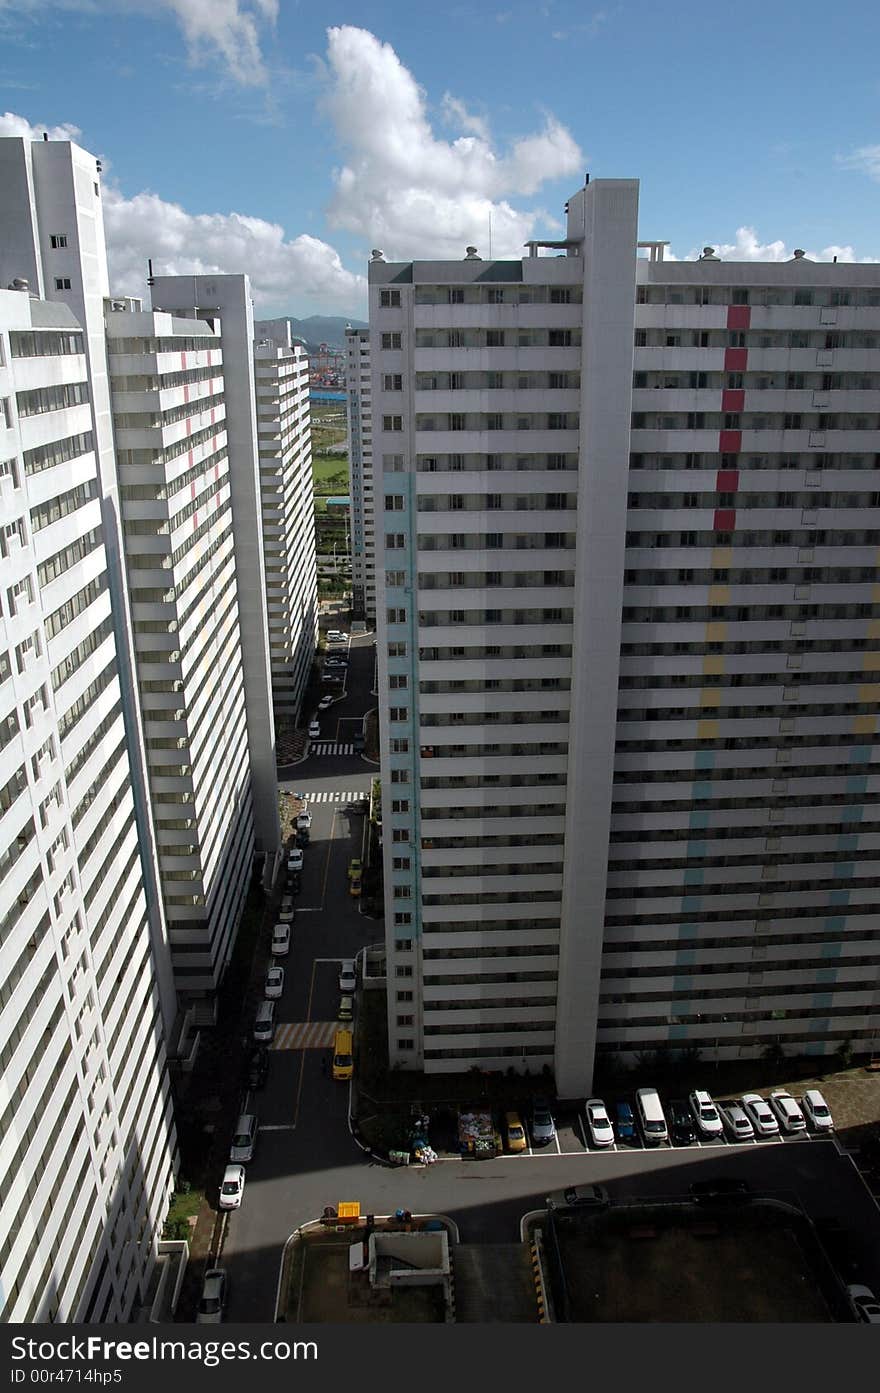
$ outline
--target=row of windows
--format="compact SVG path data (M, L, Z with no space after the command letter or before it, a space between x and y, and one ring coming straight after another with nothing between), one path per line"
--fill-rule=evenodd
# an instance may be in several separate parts
M876 567L851 565L843 567L824 567L808 566L720 568L712 569L682 568L625 570L624 583L628 585L674 585L689 584L708 585L714 583L739 584L761 584L778 583L795 584L872 582L876 577Z
M580 422L579 412L564 412L532 413L528 415L518 415L511 412L442 412L435 416L416 414L414 423L416 431L435 431L552 430L578 430ZM403 431L403 417L396 415L382 415L382 431L391 432Z
M88 531L60 551L38 565L37 571L39 586L44 587L102 545L102 531L97 528Z
M161 411L157 408L147 412L137 412L115 413L114 420L116 427L124 429L145 429L164 428L183 420L194 420L209 411L222 411L220 421L225 414L225 393L221 391L214 395L197 398L193 397L176 407L170 407Z
M60 519L77 511L91 501L98 497L97 479L93 478L69 490L64 492L30 510L31 525L34 532L38 531Z
M692 622L715 620L750 622L761 620L852 619L871 619L876 609L872 604L844 603L811 604L805 601L786 605L747 605L729 604L678 606L623 606L622 617L624 623L650 622L654 623L686 620ZM450 622L480 622L472 619Z
M209 331L203 335L197 336L171 335L158 337L143 336L128 339L120 337L108 337L108 356L160 354L184 352L195 352L220 348L220 341Z
M742 372L704 371L677 372L666 370L636 371L633 375L632 384L634 389L693 390L767 390L796 391L877 390L880 386L880 379L863 372L836 373L820 372L797 372L789 371L770 374L765 371Z
M545 570L541 571L516 571L440 572L418 573L418 588L423 591L458 589L464 587L480 589L506 587L511 588L570 587L574 586L574 571Z
M519 511L572 510L577 509L577 495L566 493L542 493L537 492L524 495L504 494L463 494L419 495L417 501L417 512L452 511L469 511L480 512L490 510ZM385 511L403 510L405 504L401 496L385 495Z
M880 455L873 453L862 454L822 453L811 451L807 453L785 453L770 455L745 452L736 455L693 452L671 453L653 453L635 452L630 455L630 470L692 471L696 470L715 471L718 467L735 468L742 472L761 470L775 471L797 469L808 471L880 470Z
M639 1016L634 1019L627 1016L598 1016L597 1028L617 1029L635 1026L642 1028L651 1026L729 1024L745 1022L767 1022L794 1017L801 1021L807 1021L811 1018L821 1020L864 1015L867 1021L872 1018L872 1008L868 1003L854 1002L850 1004L823 1006L804 1004L795 1008L781 1008L768 1013L767 1009L702 1013L688 1012L668 1013L656 1016ZM847 992L839 983L834 988L835 999L845 999Z
M877 333L852 331L847 332L799 329L710 330L668 326L663 328L636 328L634 336L635 347L684 348L692 347L709 348L738 347L742 348L783 350L796 349L829 350L846 349L855 350L876 348L878 341Z
M880 290L869 288L769 287L740 287L699 285L695 286L650 285L641 284L636 289L636 303L658 305L736 305L775 306L780 305L837 307L846 306L880 307Z
M578 468L578 458L576 454L554 452L537 454L474 453L470 454L420 455L415 456L415 467L418 472L440 473L445 472L479 472L494 471L529 472L570 470L575 472ZM383 456L383 472L404 472L406 467L403 455L397 456Z
M690 721L704 719L710 713L713 720L727 720L785 719L794 717L811 717L865 714L876 714L876 701L858 701L853 693L853 700L833 702L814 702L800 701L794 706L790 703L757 703L750 705L714 705L709 708L695 704L682 707L619 707L617 713L617 723L685 720ZM711 691L720 693L721 688L711 687ZM706 678L707 684L715 680Z
M541 785L566 785L566 773L541 771L537 773L497 774L473 774L457 776L448 775L442 778L422 777L420 785L423 790L440 789L446 791L457 788L494 788L533 787Z
M60 384L22 391L16 393L16 404L19 417L24 418L86 403L90 400L89 387L86 381Z
M420 628L443 627L458 625L525 624L539 624L550 623L567 625L573 623L573 610L566 607L550 607L514 609L464 609L419 611L418 620ZM840 606L844 609L854 608L860 611L871 606ZM814 606L814 610L833 607Z
M498 328L462 328L443 330L415 329L415 349L446 348L466 349L544 347L557 348L580 347L583 335L579 328L547 328L529 326L510 329Z
M45 619L46 636L51 640L92 604L107 588L107 576L105 571L99 576L92 580Z
M63 740L106 688L117 678L117 664L115 656L111 661L58 721L58 736Z
M580 388L580 373L575 371L465 371L461 372L416 372L414 384L416 390L478 391L485 390L575 390ZM383 391L402 390L403 378L401 374L385 374L383 378Z
M94 447L92 431L80 433L25 451L22 456L26 475L32 475L91 452Z
M754 492L740 489L735 495L721 492L684 492L628 493L627 506L631 509L652 509L736 507L738 512L752 508L858 508L876 508L880 503L880 492L856 492L842 491L822 492L818 496L814 490L800 491Z
M643 936L629 940L606 939L603 944L603 975L630 975L630 965L612 971L607 964L607 958L616 954L677 952L684 948L702 953L714 950L733 951L745 950L753 953L756 946L763 950L800 944L812 946L852 943L871 943L880 939L880 930L873 922L869 925L856 925L843 929L826 929L824 917L816 921L815 933L761 932L758 938L748 931L742 936L710 937L688 931L675 938L650 938ZM699 964L698 972L737 970L738 964L728 961L718 965ZM759 911L757 918L765 923L767 918L791 918L804 911L790 912ZM843 958L823 958L822 967L835 967ZM764 968L762 960L752 962L752 970L771 970L771 964ZM687 964L675 964L676 973L691 970ZM871 913L870 906L865 906L864 913ZM732 920L745 916L732 914ZM802 966L800 959L793 965ZM667 967L656 970L669 972ZM642 974L650 969L638 969Z
M848 956L831 961L826 957L807 959L793 958L770 960L764 958L732 961L723 964L701 963L694 971L701 977L712 974L747 978L755 974L806 972L827 971L831 965L835 971L854 971L865 967L876 968L880 965L880 958L876 954L869 956ZM622 995L608 994L600 996L600 1001L683 999L711 999L736 990L734 985L727 984L713 989L673 990ZM672 963L664 967L630 967L602 973L603 983L619 979L662 977L679 979L682 973L679 965ZM779 987L743 982L739 984L756 991L760 988L760 995L812 992L817 991L817 980L797 987L787 982ZM866 979L861 976L862 991Z
M80 332L73 333L62 331L42 330L44 331L11 331L9 336L11 357L16 358L44 357L78 355L84 355L84 335Z
M846 864L852 865L851 874L837 877L793 877L789 879L775 877L771 880L730 880L722 882L702 881L693 887L693 892L701 897L794 894L847 890L854 891L872 887L872 878L867 874L861 878L855 876L851 858ZM648 886L607 887L606 896L607 901L618 900L659 899L682 895L682 884L677 880L671 883L659 883Z
M463 534L418 534L416 544L419 551L446 551L455 550L478 551L497 549L522 551L531 550L573 550L576 546L576 534L561 532L534 532L524 534L510 533L486 533L478 532ZM713 533L707 545L718 545L718 536Z
M57 691L70 677L74 675L89 656L97 651L109 636L113 635L113 621L109 615L88 634L75 649L62 660L53 670L51 676L53 691Z

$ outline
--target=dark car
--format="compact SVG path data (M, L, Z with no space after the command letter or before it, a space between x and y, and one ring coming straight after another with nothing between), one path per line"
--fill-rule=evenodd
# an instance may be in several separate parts
M363 734L355 734L353 737L353 748L355 752L362 752L365 746L365 742Z
M722 1176L693 1183L690 1187L690 1194L696 1202L720 1204L745 1202L751 1198L753 1193L752 1188L747 1181L736 1177Z
M268 1070L268 1050L264 1047L259 1047L252 1050L249 1055L247 1065L247 1079L248 1087L252 1089L261 1088L265 1083Z
M568 1208L603 1207L607 1206L610 1202L607 1189L600 1183L571 1187L547 1197L546 1204L548 1209L555 1210Z
M685 1100L678 1099L670 1102L669 1109L670 1132L672 1141L679 1144L686 1145L693 1143L696 1139L696 1134L693 1116Z
M633 1110L629 1103L621 1101L615 1105L614 1114L614 1127L618 1140L623 1143L633 1144L637 1141Z
M305 849L310 844L310 834L308 829L299 829L296 834L296 844L298 848Z
M299 872L288 872L286 880L286 892L292 895L298 895L301 890L301 877Z

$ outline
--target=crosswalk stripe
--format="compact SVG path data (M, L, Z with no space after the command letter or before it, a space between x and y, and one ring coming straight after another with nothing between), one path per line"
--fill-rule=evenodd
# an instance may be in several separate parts
M337 1022L307 1022L283 1024L277 1028L275 1038L271 1047L274 1050L288 1050L325 1048L332 1044L337 1028Z
M354 751L353 744L349 743L343 744L339 744L332 742L313 742L310 748L310 754L318 756L335 755L351 755Z
M356 802L363 798L368 796L369 790L363 789L354 791L321 791L309 793L307 797L308 804L335 803L345 803Z

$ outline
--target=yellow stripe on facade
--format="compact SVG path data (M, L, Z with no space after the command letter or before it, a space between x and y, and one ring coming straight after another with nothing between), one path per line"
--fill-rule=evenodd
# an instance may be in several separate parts
M711 560L711 565L713 569L719 569L728 568L732 565L733 551L732 547L717 547L712 549Z
M700 704L702 708L720 707L721 701L722 689L719 687L708 687L702 689L700 699Z
M721 675L724 673L724 659L723 655L708 655L703 657L703 673L706 676Z
M705 638L706 642L723 642L726 636L726 621L713 621L706 624Z
M698 722L697 729L697 739L713 739L718 738L719 732L719 721L715 720L703 719Z
M852 733L857 734L874 734L877 728L877 717L873 715L857 715L853 720Z
M708 598L708 604L716 606L726 604L730 602L730 589L729 585L723 584L716 584L709 587Z

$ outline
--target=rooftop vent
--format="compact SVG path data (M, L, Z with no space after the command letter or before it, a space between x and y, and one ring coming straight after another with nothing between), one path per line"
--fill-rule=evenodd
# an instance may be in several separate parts
M466 249L466 260L482 260L478 253L478 249L473 246L468 246Z
M29 291L29 282L26 278L16 277L9 284L7 288L11 290L27 292Z
M699 259L702 261L705 260L719 261L721 259L716 255L714 247L709 246L705 246Z
M371 252L371 261L376 262L380 262L384 261L384 254L383 250L374 248Z

